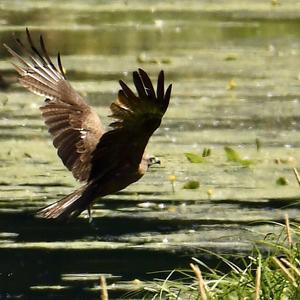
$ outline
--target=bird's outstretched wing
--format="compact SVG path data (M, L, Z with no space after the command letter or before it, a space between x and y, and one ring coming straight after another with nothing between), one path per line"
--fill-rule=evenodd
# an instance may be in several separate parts
M93 155L92 162L93 166L91 170L90 179L101 176L101 174L107 174L107 172L113 172L125 164L129 163L138 167L144 154L144 151L149 139L155 130L160 126L161 120L168 107L171 94L172 85L169 85L166 92L164 88L164 71L159 72L156 93L149 77L145 71L140 70L133 72L133 79L135 87L137 91L137 96L123 81L119 81L121 88L119 91L117 100L112 103L110 107L112 113L111 117L116 120L110 125L113 129L105 133L100 140Z
M17 38L15 39L19 49L23 54L19 54L6 45L4 45L11 55L17 60L18 64L13 64L19 75L19 80L21 84L33 93L46 97L45 104L40 108L46 125L53 138L53 143L57 150L59 156L67 168L72 171L74 177L81 181L86 181L90 175L92 154L100 138L104 132L101 122L97 114L72 87L68 81L61 63L60 55L58 52L58 68L54 65L49 56L42 36L40 36L40 44L41 52L37 49L33 42L28 29L26 29L27 37L29 46L27 47Z

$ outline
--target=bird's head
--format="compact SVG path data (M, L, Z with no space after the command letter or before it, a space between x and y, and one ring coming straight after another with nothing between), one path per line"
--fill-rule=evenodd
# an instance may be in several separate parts
M161 164L160 160L156 157L152 155L150 155L146 157L146 161L147 165L148 168L155 164L159 164L159 165Z

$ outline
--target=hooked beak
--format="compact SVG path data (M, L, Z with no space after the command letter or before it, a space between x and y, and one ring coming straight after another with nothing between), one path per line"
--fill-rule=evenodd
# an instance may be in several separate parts
M160 166L161 163L160 158L159 160L156 156L155 159L155 161L151 164L159 164Z
M158 158L153 156L154 157L151 157L148 161L148 167L153 166L151 165L159 164L160 166L161 162Z

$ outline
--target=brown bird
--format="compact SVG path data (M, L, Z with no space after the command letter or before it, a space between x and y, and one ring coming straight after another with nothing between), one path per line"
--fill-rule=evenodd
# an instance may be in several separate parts
M22 53L21 55L4 44L9 53L17 60L18 64L12 63L19 74L19 80L21 84L33 93L46 97L44 105L40 107L43 118L53 139L53 144L64 165L69 169L77 180L87 183L62 199L38 211L36 215L43 218L65 219L77 216L86 209L90 212L90 208L96 199L121 190L142 177L151 165L158 162L155 157L146 155L144 151L149 139L155 130L160 126L162 118L168 107L171 94L172 84L164 90L164 71L159 72L156 93L148 75L141 68L133 73L133 81L137 91L137 95L121 80L119 81L121 88L116 99L110 106L112 116L115 120L109 125L113 128L106 133L97 114L73 88L67 79L62 65L59 52L57 58L58 68L54 65L49 56L42 36L40 36L40 52L34 44L28 29L26 30L29 47L25 46L17 37L16 42Z

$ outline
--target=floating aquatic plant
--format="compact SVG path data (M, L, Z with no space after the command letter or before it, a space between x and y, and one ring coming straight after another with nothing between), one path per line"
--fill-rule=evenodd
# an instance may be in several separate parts
M255 164L255 160L246 159L242 159L237 151L227 146L224 148L226 155L228 161L234 162L242 165L243 166L247 167L253 164Z
M203 155L201 155L194 153L189 152L185 153L184 153L186 158L187 158L189 162L194 163L202 163L206 160L203 158L205 158L211 155L211 149L209 148L204 148L202 154Z
M184 189L198 189L200 185L199 181L194 180L190 180L186 182L183 186Z

